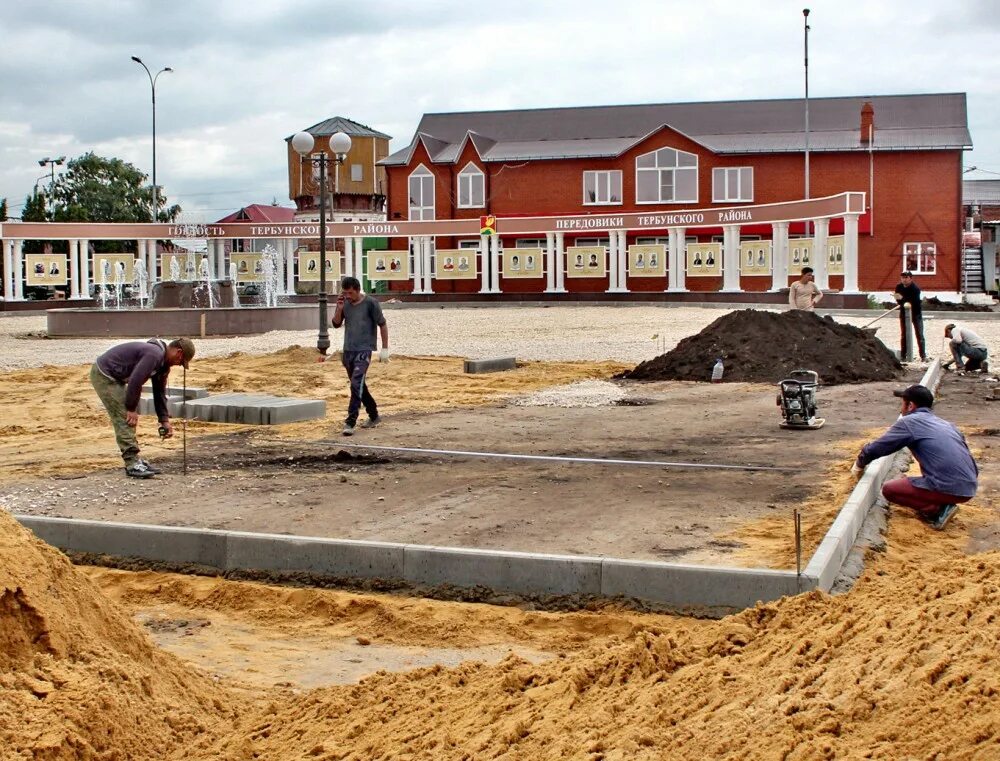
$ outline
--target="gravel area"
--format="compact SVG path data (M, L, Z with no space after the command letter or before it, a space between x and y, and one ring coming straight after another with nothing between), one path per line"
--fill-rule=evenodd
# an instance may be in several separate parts
M682 338L697 333L725 312L717 308L675 307L554 306L546 307L407 309L387 309L392 349L398 354L456 356L475 358L513 356L523 360L618 360L632 363L650 359L674 347ZM44 316L0 318L0 370L86 363L121 339L46 339ZM315 331L277 331L257 336L197 339L199 356L220 356L236 351L256 354L275 351L293 345L312 346L315 342ZM993 354L1000 350L1000 321L979 318L973 312L964 321L986 340ZM943 327L949 320L926 315L925 324L929 352L933 357L943 351ZM892 314L879 322L879 336L892 348L898 348L898 322ZM878 312L836 317L838 321L860 326L872 320ZM332 344L337 347L340 333L331 329Z

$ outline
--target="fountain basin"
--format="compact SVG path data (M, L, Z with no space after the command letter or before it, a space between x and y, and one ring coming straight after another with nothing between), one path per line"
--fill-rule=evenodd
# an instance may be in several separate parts
M290 330L297 331L318 329L318 304L259 307L255 306L207 309L166 308L105 310L89 308L47 310L47 334L51 337L150 337L255 335L277 330Z
M234 305L234 283L230 280L200 280L198 281L166 281L155 283L152 287L151 297L154 308L184 308L207 309L225 305Z

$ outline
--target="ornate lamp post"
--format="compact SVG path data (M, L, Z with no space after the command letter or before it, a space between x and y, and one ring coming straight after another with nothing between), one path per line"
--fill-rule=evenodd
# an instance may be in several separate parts
M329 144L333 155L332 160L325 151L314 157L310 155L315 143L313 136L306 131L295 133L291 141L292 147L300 155L302 164L319 165L319 188L320 202L319 206L320 250L320 282L318 298L319 312L319 331L317 341L317 349L321 355L325 355L330 346L328 327L328 306L326 272L326 206L327 184L327 164L330 160L334 163L334 169L345 160L351 146L351 138L343 132L337 132L330 137Z
M56 165L62 165L67 157L63 156L58 158L51 158L47 157L37 161L41 167L50 166L50 190L49 197L50 217L54 216L54 175ZM36 190L37 188L37 180L36 182ZM43 179L44 177L38 179Z
M151 222L158 222L158 191L156 175L156 108L155 91L156 81L161 73L168 72L173 72L173 68L167 67L162 69L154 76L144 62L138 57L132 55L131 59L143 67L147 74L151 85L152 103L152 183L153 187L152 200L152 215Z

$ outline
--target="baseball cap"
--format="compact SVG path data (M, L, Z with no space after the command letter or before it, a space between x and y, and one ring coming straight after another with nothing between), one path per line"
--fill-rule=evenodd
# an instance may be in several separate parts
M901 276L910 277L914 276L913 275L912 271L906 270L901 273Z
M892 391L894 396L913 403L919 407L932 408L934 401L933 393L923 385L915 384L901 390Z
M183 362L182 363L185 369L188 369L190 361L195 355L195 346L192 340L186 337L181 337L172 342L171 345L178 346L182 351Z

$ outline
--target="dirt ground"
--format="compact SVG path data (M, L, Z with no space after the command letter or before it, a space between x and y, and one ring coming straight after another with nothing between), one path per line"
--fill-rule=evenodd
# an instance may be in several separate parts
M15 513L410 543L722 564L790 567L793 508L803 510L807 550L818 542L851 484L843 466L866 435L894 419L890 383L822 388L819 405L828 425L817 431L781 430L773 385L619 382L624 399L617 404L583 408L515 405L536 390L588 378L608 378L619 366L612 363L530 363L512 372L466 376L456 358L397 358L387 366L374 365L369 384L382 403L385 424L346 440L339 432L346 396L339 363L316 364L313 351L295 348L265 356L239 355L200 362L187 383L221 391L267 391L328 399L327 419L267 429L192 423L187 450L188 475L184 477L181 441L158 442L144 427L145 455L167 472L149 482L125 479L116 460L110 428L84 377L87 368L45 368L0 375L6 425L0 451L6 463L0 501ZM470 457L425 456L346 449L345 443L474 451L790 468L781 472L508 461Z

